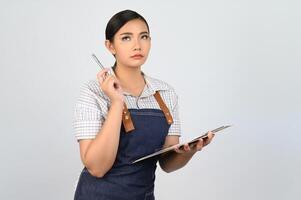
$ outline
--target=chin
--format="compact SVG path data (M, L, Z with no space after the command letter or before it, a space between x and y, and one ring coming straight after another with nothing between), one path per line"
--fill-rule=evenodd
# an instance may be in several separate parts
M128 66L135 68L133 67L139 67L145 63L145 61L139 61L135 62L132 62L128 63Z
M134 64L128 66L131 68L138 68L142 66L142 64L140 65L132 65Z

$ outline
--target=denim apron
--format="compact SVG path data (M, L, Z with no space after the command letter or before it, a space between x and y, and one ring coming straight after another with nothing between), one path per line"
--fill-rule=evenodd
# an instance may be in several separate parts
M119 146L115 161L112 167L103 177L99 178L91 175L85 167L81 172L75 193L74 199L77 200L154 200L154 189L155 173L159 156L154 157L132 164L133 161L141 157L154 152L162 148L170 126L166 119L166 113L159 109L127 109L130 113L135 129L127 134L123 125L121 126ZM162 106L162 98L160 103Z

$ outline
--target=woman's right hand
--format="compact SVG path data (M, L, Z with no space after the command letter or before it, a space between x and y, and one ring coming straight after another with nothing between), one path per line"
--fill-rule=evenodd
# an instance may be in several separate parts
M106 68L97 73L97 77L100 87L105 94L109 97L112 103L115 102L122 102L123 104L124 100L123 90L121 87L120 83L116 77L112 75L108 75L109 68Z

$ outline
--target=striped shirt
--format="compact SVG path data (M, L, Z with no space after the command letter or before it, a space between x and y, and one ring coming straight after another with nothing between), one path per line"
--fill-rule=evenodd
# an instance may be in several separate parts
M77 140L84 139L94 139L99 132L107 116L111 102L108 96L104 94L99 85L98 80L89 80L81 86L80 94L75 104L73 126L75 130L75 136ZM131 94L124 92L125 99L124 99L128 109L160 109L159 105L156 100L154 96L155 92L158 90L164 102L170 111L174 121L171 125L169 129L168 135L175 135L180 136L181 131L181 127L179 117L179 112L178 97L173 87L161 80L153 78L143 73L146 84L143 91L139 97L131 95ZM114 71L111 67L108 73L115 75Z

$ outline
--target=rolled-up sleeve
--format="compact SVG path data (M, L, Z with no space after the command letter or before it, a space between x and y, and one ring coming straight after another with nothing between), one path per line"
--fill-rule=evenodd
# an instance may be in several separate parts
M107 110L106 105L106 100L98 96L92 88L86 83L81 87L81 91L79 96L75 104L74 113L73 127L75 131L75 137L78 141L82 139L94 139L100 130L104 121L104 115L106 114L103 112Z

